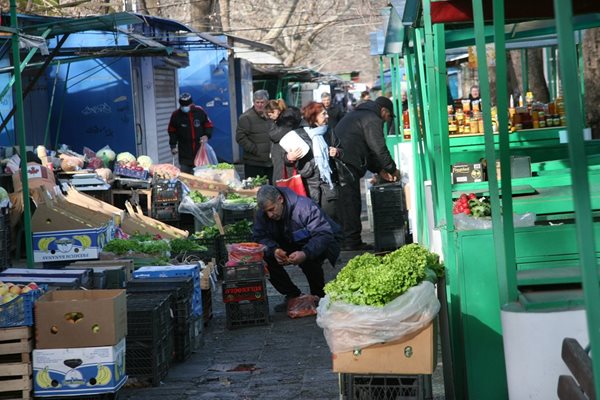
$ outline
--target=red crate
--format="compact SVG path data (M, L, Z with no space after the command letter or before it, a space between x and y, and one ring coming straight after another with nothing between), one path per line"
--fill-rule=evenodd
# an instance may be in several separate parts
M224 303L238 302L243 301L258 301L266 299L266 284L264 279L259 281L246 281L224 282L222 288Z

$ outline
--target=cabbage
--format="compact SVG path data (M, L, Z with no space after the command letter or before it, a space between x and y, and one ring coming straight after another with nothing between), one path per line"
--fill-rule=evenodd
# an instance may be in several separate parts
M132 154L128 152L122 152L117 155L116 160L119 163L126 163L134 161L136 161L136 157Z
M106 164L111 161L115 160L115 152L107 146L98 151L95 156L101 158L104 162Z
M152 160L149 156L145 155L142 155L137 158L138 165L142 166L143 168L148 169L153 165L153 161Z

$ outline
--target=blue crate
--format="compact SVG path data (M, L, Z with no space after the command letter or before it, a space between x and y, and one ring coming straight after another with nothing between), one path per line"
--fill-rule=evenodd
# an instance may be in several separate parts
M19 296L7 303L0 305L0 328L26 326L30 326L34 325L34 303L45 291L48 287L41 287L40 289L34 290Z
M133 274L133 279L144 278L149 278L153 279L162 278L187 277L192 277L193 279L194 289L192 295L192 314L195 316L202 316L202 304L200 284L200 267L197 263L192 265L153 266L149 266L138 268Z

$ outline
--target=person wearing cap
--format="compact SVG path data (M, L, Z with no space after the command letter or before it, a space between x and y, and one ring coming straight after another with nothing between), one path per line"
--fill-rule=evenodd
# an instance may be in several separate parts
M168 127L169 139L169 144L173 155L178 154L178 158L181 171L185 173L193 173L194 163L194 159L201 143L205 142L212 136L213 125L208 115L203 108L194 104L190 93L183 93L179 98L180 107L172 113Z
M273 164L271 158L271 139L269 133L274 123L265 113L265 108L269 99L269 93L265 90L256 90L253 95L253 106L242 114L240 115L236 131L236 140L243 150L242 160L244 165L244 172L245 178L260 176L267 176L269 182L273 182Z
M368 100L357 106L353 112L347 114L337 125L334 133L338 138L344 151L342 160L351 174L340 175L341 185L340 198L344 199L344 205L341 210L344 234L344 250L369 250L373 247L363 242L361 235L362 231L361 212L362 205L360 180L368 170L379 175L380 180L392 182L399 180L400 173L387 147L384 135L384 122L391 123L394 116L392 102L388 97L380 96L374 101Z

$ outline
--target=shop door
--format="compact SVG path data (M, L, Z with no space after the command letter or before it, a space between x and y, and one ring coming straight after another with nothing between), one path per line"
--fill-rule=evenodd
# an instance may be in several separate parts
M156 163L171 163L173 159L170 151L169 142L169 138L167 130L171 114L177 107L177 80L176 69L161 67L154 67L154 91L155 97L154 110L156 125L157 149L158 158Z

